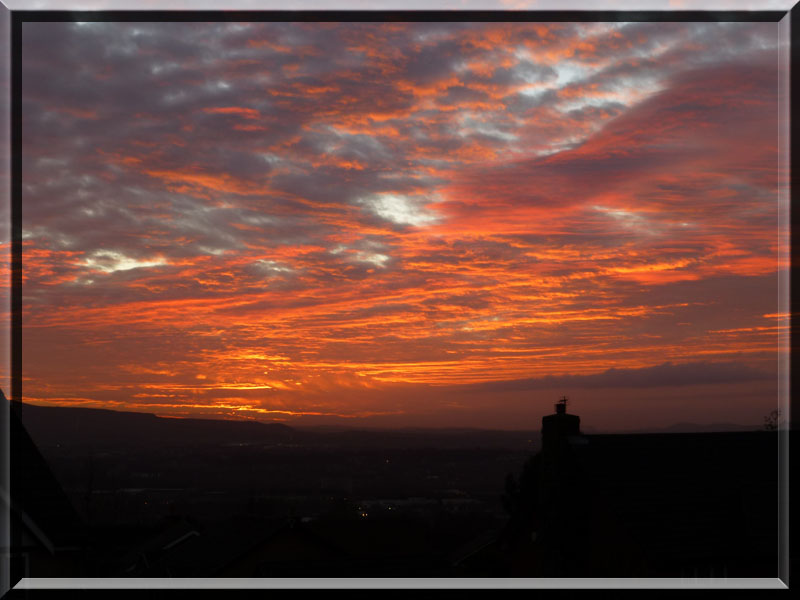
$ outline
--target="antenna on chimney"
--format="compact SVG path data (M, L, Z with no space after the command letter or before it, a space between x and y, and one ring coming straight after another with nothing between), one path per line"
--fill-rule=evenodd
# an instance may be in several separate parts
M566 414L566 406L568 399L566 396L562 396L556 404L555 407L557 414Z

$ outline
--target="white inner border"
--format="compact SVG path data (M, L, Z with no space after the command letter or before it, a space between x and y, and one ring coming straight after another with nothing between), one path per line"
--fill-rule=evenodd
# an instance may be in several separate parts
M702 578L690 579L651 578L611 579L589 578L574 579L470 578L449 579L373 578L352 579L304 578L243 579L229 578L22 578L13 589L274 589L278 588L345 589L462 589L545 588L606 589L789 589L779 578ZM596 0L293 0L291 10L615 10L759 10L791 10L796 0L617 0L604 5ZM0 5L10 10L219 10L219 0L0 0ZM785 495L782 500L780 525L788 532L788 491L789 463L788 432L782 432L783 461L780 475ZM287 10L286 0L227 0L225 10ZM786 409L786 421L789 422L789 355L781 363L779 404ZM788 535L781 547L782 571L788 582ZM788 306L788 275L779 285L780 301ZM0 595L5 594L8 583L3 564L0 568ZM9 31L4 28L0 33L4 47L9 43ZM789 15L783 19L783 35L789 36ZM780 218L788 220L789 197L780 203L787 208ZM0 459L8 461L8 449L0 446ZM789 252L788 239L782 250ZM0 527L5 538L8 528ZM788 147L784 158L788 167ZM783 108L788 114L789 102ZM788 54L780 59L788 62ZM788 146L788 136L783 141Z

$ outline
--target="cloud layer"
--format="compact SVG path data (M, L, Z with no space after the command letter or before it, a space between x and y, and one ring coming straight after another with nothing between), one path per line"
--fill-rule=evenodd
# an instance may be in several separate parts
M611 368L601 373L589 375L566 375L473 384L470 389L479 392L532 390L566 388L645 388L737 383L768 380L773 376L769 373L761 372L740 363L713 363L701 361L681 364L664 363L660 365L635 369L625 369Z
M26 394L32 401L105 404L176 414L216 414L271 418L412 414L419 406L393 398L391 389L417 390L435 404L439 388L463 384L490 393L520 381L582 382L609 387L620 373L643 373L636 386L657 385L682 363L716 377L733 360L747 373L774 373L784 324L776 293L785 225L777 221L784 174L779 169L780 97L777 23L516 23L24 23L23 27L24 361Z

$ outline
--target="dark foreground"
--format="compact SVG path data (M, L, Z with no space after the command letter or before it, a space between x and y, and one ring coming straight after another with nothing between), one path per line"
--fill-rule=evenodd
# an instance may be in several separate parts
M778 577L778 435L766 432L568 436L543 454L540 432L422 431L380 432L327 432L224 422L183 422L144 415L24 406L21 422L12 415L12 529L17 571L21 576L120 577Z

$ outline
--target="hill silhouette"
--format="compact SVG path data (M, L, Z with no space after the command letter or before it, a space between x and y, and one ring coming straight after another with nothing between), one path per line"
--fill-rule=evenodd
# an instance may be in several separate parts
M22 418L25 426L35 440L48 445L83 446L99 445L110 446L139 446L156 447L231 444L269 444L290 442L296 432L290 427L277 423L189 418L183 419L159 417L151 413L130 412L88 408L62 407L48 407L26 404L22 412Z
M356 447L367 448L434 447L441 448L496 447L532 448L540 445L540 433L536 431L515 430L511 431L467 428L431 428L367 429L342 426L293 427L279 423L266 423L257 421L160 417L152 413L73 407L55 407L25 404L23 410L23 423L37 443L49 446L88 447L142 446L146 448L229 445L261 445L294 443L314 447ZM674 433L753 430L762 428L730 424L703 424L679 423L664 428L616 432L621 433ZM586 433L605 433L586 427Z
M22 411L24 425L39 445L75 448L88 447L139 447L152 450L165 447L190 447L194 446L296 444L307 447L364 448L461 448L492 447L532 448L539 445L539 433L535 431L512 431L457 428L433 429L421 428L385 429L364 429L340 427L292 427L279 423L265 423L256 421L160 417L151 413L72 407L54 407L25 404Z

